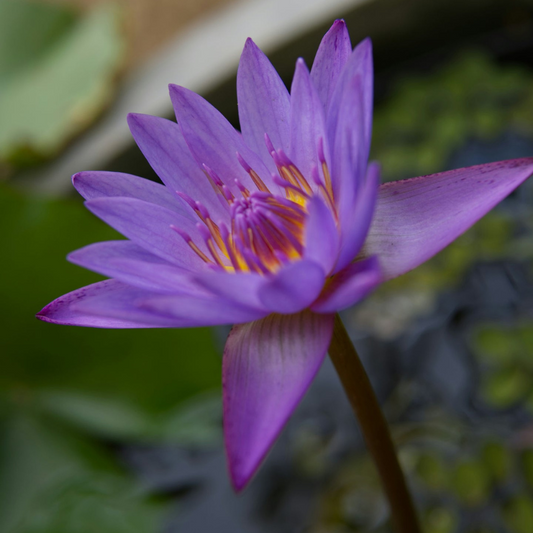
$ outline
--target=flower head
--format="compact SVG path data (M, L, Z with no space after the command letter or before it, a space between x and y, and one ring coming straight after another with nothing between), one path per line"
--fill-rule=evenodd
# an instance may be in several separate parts
M358 302L380 283L413 269L446 246L533 173L533 159L506 161L379 185L379 166L368 162L371 132L373 80L371 44L367 39L352 50L344 21L336 21L322 40L311 70L298 59L290 94L264 54L249 38L242 53L237 80L241 134L201 97L182 87L169 86L178 123L150 116L132 114L127 118L135 141L165 185L124 174L107 172L82 172L73 176L73 184L85 199L87 208L124 235L128 240L97 243L71 253L68 260L112 278L62 296L44 308L37 317L58 324L108 328L185 327L235 323L227 341L223 360L224 432L231 476L234 486L240 490L251 477L319 369L331 339L334 313Z

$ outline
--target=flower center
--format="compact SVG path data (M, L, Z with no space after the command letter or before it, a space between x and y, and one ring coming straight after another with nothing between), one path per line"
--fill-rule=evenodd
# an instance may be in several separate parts
M234 180L242 196L236 198L213 170L204 165L203 170L217 192L221 194L227 203L230 211L230 228L223 222L216 224L212 221L208 211L202 204L183 193L177 193L193 210L200 220L197 227L209 251L209 256L201 250L188 234L172 225L172 229L178 233L202 260L212 267L223 269L230 272L253 272L264 274L274 272L284 264L301 257L303 253L304 225L307 214L306 203L314 191L303 175L282 150L275 151L269 138L265 136L266 143L278 170L278 175L272 175L274 183L285 189L285 197L273 194L254 170L237 154L239 162L249 175L257 190L250 192L238 179ZM317 153L322 164L323 181L319 177L317 169L313 167L312 176L315 185L335 214L335 208L330 178L320 141Z

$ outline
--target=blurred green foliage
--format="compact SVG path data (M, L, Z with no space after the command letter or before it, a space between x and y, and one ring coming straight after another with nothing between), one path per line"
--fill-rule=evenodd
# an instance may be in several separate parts
M112 4L104 4L82 19L66 7L29 0L0 0L0 174L8 174L11 168L31 165L53 156L73 137L89 125L109 102L113 94L117 73L124 57L125 45L121 30L120 10Z
M529 71L519 66L502 68L481 51L472 50L461 54L457 59L429 74L406 77L396 86L388 99L375 113L373 129L373 156L382 163L385 180L406 178L445 170L449 156L471 138L490 140L505 130L513 130L529 135L533 135L533 77Z
M505 408L518 404L524 404L533 411L533 323L528 323L514 325L487 324L478 328L473 337L473 350L485 371L482 374L482 378L480 393L485 402L494 407Z
M73 199L51 200L21 196L4 186L0 188L0 247L2 251L2 277L0 283L2 307L0 345L2 371L0 375L0 531L7 533L86 533L154 532L161 506L149 500L133 479L119 468L107 449L99 442L166 442L189 446L218 446L221 438L220 380L220 358L214 347L210 332L204 329L104 330L58 326L36 321L34 314L52 299L68 291L102 278L65 261L66 253L91 242L117 238L116 233L85 210L81 202Z

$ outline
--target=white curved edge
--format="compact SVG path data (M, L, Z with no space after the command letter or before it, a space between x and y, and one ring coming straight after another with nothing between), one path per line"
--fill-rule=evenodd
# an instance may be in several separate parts
M214 87L236 71L238 60L247 37L251 37L267 54L305 33L322 22L337 18L372 0L243 0L211 13L189 29L182 32L152 59L129 74L122 82L117 97L102 119L68 147L63 154L46 166L19 174L13 181L14 186L53 196L65 195L71 191L70 175L83 170L98 170L129 146L132 140L126 121L126 115L130 112L142 113L160 116L171 116L171 106L167 88L169 83L176 83L202 94Z

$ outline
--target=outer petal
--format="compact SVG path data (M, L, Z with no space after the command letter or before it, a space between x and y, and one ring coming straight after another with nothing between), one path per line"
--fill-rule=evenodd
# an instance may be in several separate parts
M156 296L140 303L143 308L156 313L172 316L180 321L181 327L187 327L208 326L248 322L262 318L267 315L268 311L250 308L236 303L230 299L217 296L210 296L202 298L193 296L182 295Z
M307 203L308 216L306 222L304 244L304 257L313 261L321 265L327 276L330 273L337 260L339 251L340 237L336 223L330 210L325 204L319 196L313 196Z
M477 221L533 173L533 157L474 166L401 181L386 183L380 187L376 211L369 234L363 249L364 256L377 255L385 278L393 278L414 268L427 260L445 247Z
M352 262L362 247L369 230L374 212L379 188L380 178L380 168L378 164L374 162L369 165L367 171L365 181L361 183L354 201L354 204L351 210L344 213L344 217L341 221L341 248L335 270L337 272L343 269L347 265Z
M174 122L154 116L137 114L128 114L128 123L133 136L137 144L152 167L161 179L173 193L177 191L184 192L196 201L201 201L210 213L212 219L216 221L228 219L227 203L215 189L192 155L184 139L179 126Z
M36 316L43 321L57 324L101 328L140 328L163 327L175 327L179 325L175 320L171 320L166 317L159 317L142 312L135 312L134 301L139 295L138 289L133 289L115 280L106 280L76 290L60 297L43 308ZM130 318L126 319L109 316L109 309L103 308L106 312L102 315L86 312L79 308L79 304L94 298L110 303L116 307L129 311Z
M324 358L333 332L333 315L316 315L308 310L295 315L270 315L262 320L233 327L227 341L223 358L223 389L225 442L231 478L236 490L241 490L250 479L309 386Z
M343 20L336 20L330 29L324 36L319 47L312 66L311 73L311 80L316 88L324 109L328 108L331 97L337 83L340 74L348 60L352 51L350 39L346 25Z
M324 284L325 279L323 270L319 264L313 261L304 259L286 265L275 273L266 276L254 273L239 273L211 272L199 273L193 277L194 281L215 295L235 304L259 310L267 314L273 312L290 313L299 312L310 304L319 294Z
M368 157L368 144L365 139L363 117L364 107L363 103L362 82L361 77L356 77L346 84L343 101L342 112L337 121L335 135L330 135L330 144L332 148L331 159L331 173L334 197L342 231L347 228L348 221L353 214L357 197L360 189L363 185Z
M206 293L190 281L190 273L154 255L129 240L94 243L69 254L68 261L133 286L151 291L191 294Z
M372 43L368 37L356 46L341 73L331 96L331 101L327 113L327 122L330 135L330 145L334 147L334 141L338 131L337 124L343 117L347 108L353 104L350 95L351 91L350 86L356 78L361 79L361 87L360 91L362 104L362 109L360 119L363 125L361 141L365 144L363 151L367 153L367 158L370 145L372 126L373 94L373 76Z
M311 306L311 310L320 313L333 313L354 305L365 297L381 283L382 277L378 262L374 256L367 259L352 263L343 270L331 278L330 282L317 300Z
M268 282L261 286L258 292L259 299L265 307L271 312L288 314L299 312L310 305L320 293L325 281L324 271L320 265L310 260L303 259L289 264L268 278Z
M323 144L323 149L326 160L329 164L329 150L325 122L324 110L315 88L312 82L304 60L300 58L297 62L293 82L291 87L290 148L290 156L303 175L310 179L312 166L321 169L321 163L318 158L318 151L319 139Z
M247 146L241 136L221 114L203 98L188 89L174 85L170 85L170 95L181 130L192 154L200 166L205 164L218 174L219 178L237 195L241 196L234 182L236 177L251 191L256 189L251 178L238 161L237 152L246 162L262 179L272 192L278 191L279 187L272 182L271 174L260 157Z
M155 204L180 213L191 218L190 211L184 208L181 201L176 198L166 187L158 183L132 175L122 173L102 171L84 171L76 174L71 178L74 186L81 195L87 200L105 197L121 197L134 198Z
M289 130L290 101L289 94L279 75L263 52L257 47L250 37L246 42L240 61L237 76L237 90L239 117L242 134L245 141L250 148L260 155L271 172L276 172L276 167L265 145L265 133L268 134L275 148L288 151L290 135Z
M259 289L269 281L267 277L256 273L232 273L217 271L209 271L194 275L194 281L214 295L231 301L236 304L264 311L267 313L270 312L260 300L258 295Z
M205 263L199 258L185 242L182 237L173 230L171 226L175 226L188 233L204 252L208 253L194 223L187 218L159 206L138 200L127 198L101 198L85 202L87 208L115 229L143 248L167 261L189 270L197 270L205 267Z

